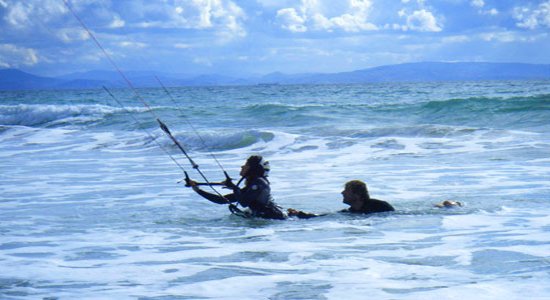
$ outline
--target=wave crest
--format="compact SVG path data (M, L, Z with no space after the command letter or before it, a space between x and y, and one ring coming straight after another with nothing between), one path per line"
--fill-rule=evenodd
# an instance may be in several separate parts
M31 127L41 127L69 125L87 124L104 120L111 115L130 112L143 112L145 109L137 108L131 108L125 109L96 104L94 105L49 105L27 104L20 104L18 105L4 105L0 106L0 125L15 125Z
M421 106L421 109L427 112L445 114L450 115L458 112L477 113L489 113L493 114L498 113L508 113L534 111L539 111L542 109L550 110L550 95L544 94L546 95L541 95L526 97L514 97L510 98L488 97L456 98L440 101L431 101L426 103Z
M238 149L248 147L261 142L270 142L275 138L275 134L270 132L250 130L232 133L220 134L212 133L198 135L187 135L180 133L176 133L175 136L184 146L196 151L218 151Z

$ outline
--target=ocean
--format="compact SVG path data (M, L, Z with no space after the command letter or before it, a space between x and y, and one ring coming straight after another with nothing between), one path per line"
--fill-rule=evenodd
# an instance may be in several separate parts
M473 299L550 299L550 81L491 81L339 85L277 85L169 88L170 96L161 88L138 89L139 98L129 89L111 89L116 101L104 90L0 91L0 299ZM222 168L237 180L240 167L250 154L261 154L271 162L271 191L278 206L328 215L312 219L265 220L245 219L231 214L225 205L210 203L179 182L183 179L182 166L193 179L203 181L178 149L158 127L155 117L164 121L211 182L224 180ZM371 196L392 203L396 212L370 215L348 215L337 212L345 208L340 193L346 180L359 179L367 183ZM432 205L449 198L464 203L462 208L440 209Z

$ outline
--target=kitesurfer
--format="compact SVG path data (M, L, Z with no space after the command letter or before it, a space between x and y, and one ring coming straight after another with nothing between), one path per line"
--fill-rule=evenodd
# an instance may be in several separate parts
M341 194L342 194L344 203L350 206L349 208L339 211L346 213L354 213L365 214L394 211L395 210L388 202L376 199L370 197L367 186L363 181L357 180L351 180L346 183L344 189ZM297 210L291 208L287 211L289 216L294 216L300 218L310 218L320 216L320 215L305 212Z
M223 196L210 193L200 189L197 182L191 180L187 180L187 185L193 188L193 190L206 199L217 204L239 203L243 207L249 208L249 216L269 219L285 219L287 217L280 207L276 205L272 198L270 188L270 184L267 178L270 169L269 162L259 155L252 155L247 160L245 164L241 167L240 175L245 179L245 184L243 188L240 188L232 182L230 178L226 179L223 184L234 192Z

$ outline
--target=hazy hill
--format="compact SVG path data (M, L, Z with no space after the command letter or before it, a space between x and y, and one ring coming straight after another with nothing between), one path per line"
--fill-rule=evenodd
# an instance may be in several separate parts
M46 89L56 85L63 81L58 79L53 78L43 77L34 75L15 69L0 69L0 90L17 90L40 89Z
M156 75L167 86L197 86L230 85L275 84L330 84L353 83L386 82L456 81L501 80L533 80L550 79L550 65L514 63L457 63L425 62L383 66L348 72L322 74L318 73L304 74L286 74L277 72L254 78L236 78L213 74L208 75L192 76L181 74L164 74L156 72L130 72L124 73L135 87L160 87L155 77ZM127 87L126 83L116 71L94 71L70 74L56 78L40 77L14 69L2 69L0 73L0 90L53 89L101 88L102 86L113 87Z
M383 66L349 72L326 74L313 74L298 76L290 76L284 77L280 74L274 79L267 79L268 82L285 84L288 83L315 83L319 84L342 83L392 82L415 82L438 81L466 81L489 80L523 80L550 79L550 65L525 64L517 63L449 63L428 62L424 63L410 63L404 64Z

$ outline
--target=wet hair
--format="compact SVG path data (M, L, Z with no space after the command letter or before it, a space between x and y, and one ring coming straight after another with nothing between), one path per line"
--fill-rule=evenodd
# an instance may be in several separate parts
M252 155L247 159L246 163L249 167L249 169L247 173L247 177L256 177L254 178L263 177L267 177L270 169L269 162L265 160L262 156L258 155Z
M462 203L457 201L447 200L446 200L442 202L443 206L448 207L458 206L462 206Z
M350 180L352 181L348 181L345 185L345 189L349 189L352 193L359 195L362 199L366 200L370 199L370 198L366 184L362 181L358 180Z

